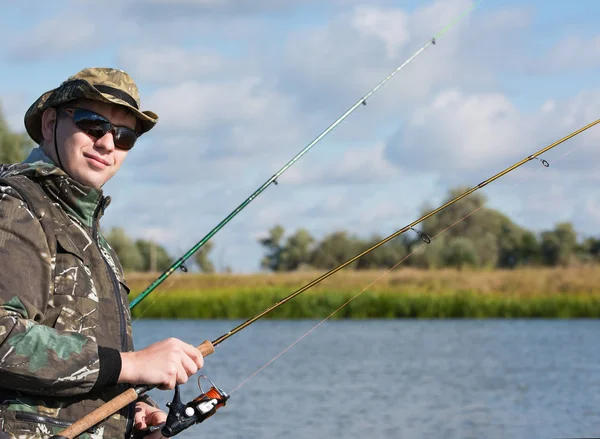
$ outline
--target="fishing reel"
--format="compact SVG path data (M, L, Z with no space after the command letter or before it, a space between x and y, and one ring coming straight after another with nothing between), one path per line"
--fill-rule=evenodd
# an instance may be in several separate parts
M201 394L187 404L183 404L180 397L179 385L175 385L175 392L172 402L168 403L169 411L167 419L161 430L161 434L166 437L171 437L194 425L202 422L213 415L220 408L224 406L229 398L229 395L217 387L205 375L200 375L198 379L198 384ZM201 378L205 378L212 386L206 393L202 388Z

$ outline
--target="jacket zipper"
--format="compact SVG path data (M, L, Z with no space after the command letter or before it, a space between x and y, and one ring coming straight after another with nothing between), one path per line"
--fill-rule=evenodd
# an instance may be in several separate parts
M100 252L101 256L104 261L110 277L113 283L113 287L117 304L120 322L121 347L123 352L128 352L126 325L123 308L122 297L120 289L120 285L115 273L106 259L102 250L98 237L98 214L102 208L103 210L106 198L102 197L98 206L95 211L93 216L92 231L94 241ZM128 404L128 419L126 429L126 438L131 435L135 413L135 403Z
M99 213L100 209L102 209L105 203L105 198L103 197L100 202L94 213L92 232L95 242L105 263L107 269L112 281L116 299L120 321L121 348L125 353L128 349L127 336L125 325L125 317L124 317L122 300L119 282L114 272L105 257L98 239L98 221L97 217Z
M73 422L65 421L60 420L46 416L28 412L15 412L15 419L23 421L41 423L49 424L58 426L66 428L72 425ZM96 428L91 428L85 431L91 433L96 433Z

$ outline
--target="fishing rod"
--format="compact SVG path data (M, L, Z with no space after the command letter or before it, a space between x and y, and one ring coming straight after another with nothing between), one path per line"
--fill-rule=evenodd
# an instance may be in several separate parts
M540 160L544 167L549 167L549 162L538 157L549 150L600 123L598 119L512 165L416 220L353 257L300 288L253 317L240 324L211 342L207 340L197 347L205 357L213 353L215 347L269 313L347 266L372 251L409 230L415 231L425 243L430 243L431 239L427 234L413 228L418 224L465 197L530 161L535 159ZM197 423L201 422L215 413L218 408L224 406L229 396L214 385L209 391L200 395L188 404L182 404L180 400L178 386L176 386L174 399L170 406L167 422L160 433L168 437L172 436ZM127 405L137 400L139 396L154 388L155 386L144 385L132 388L124 392L76 422L50 439L70 439L75 437L103 420Z
M260 186L234 210L197 243L180 258L176 261L130 303L130 309L132 309L146 297L174 272L178 267L187 272L184 263L189 258L220 230L269 186L274 183L277 186L277 179L314 146L361 105L366 106L367 100L380 88L428 47L436 43L436 39L432 38L392 72L361 98L341 116L337 119L323 131L312 141L281 168L271 177Z
M382 80L372 89L360 99L341 116L322 132L303 149L257 189L243 202L189 250L166 270L141 293L135 299L130 302L130 309L132 309L142 301L176 270L180 267L184 273L187 269L184 263L188 259L210 239L269 186L274 183L277 186L277 179L314 146L361 105L366 106L367 100L395 75L431 45L435 45L437 40L455 25L483 0L478 0L460 14L455 20L451 22L436 35L429 40L404 62Z

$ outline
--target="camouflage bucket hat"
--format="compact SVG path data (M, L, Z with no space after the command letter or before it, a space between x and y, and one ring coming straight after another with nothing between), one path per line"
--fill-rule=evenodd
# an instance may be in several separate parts
M121 70L110 68L86 68L70 77L58 87L45 93L36 100L26 112L24 120L27 132L34 141L39 144L43 141L43 137L41 128L42 114L47 109L61 105L79 98L86 98L112 104L116 104L126 108L138 119L138 135L142 134L153 128L157 122L158 117L153 111L140 111L140 102L138 89L134 81L128 74Z

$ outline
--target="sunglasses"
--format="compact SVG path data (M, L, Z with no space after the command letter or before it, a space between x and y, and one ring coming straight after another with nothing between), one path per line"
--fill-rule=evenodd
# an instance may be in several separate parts
M127 127L113 125L109 120L98 114L89 110L77 108L64 108L60 110L69 115L78 129L87 134L98 139L104 136L110 131L113 135L115 147L124 150L130 150L134 145L138 137L137 133L133 130Z

